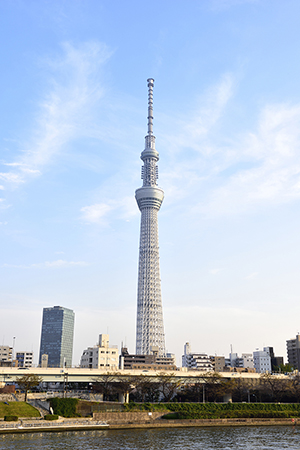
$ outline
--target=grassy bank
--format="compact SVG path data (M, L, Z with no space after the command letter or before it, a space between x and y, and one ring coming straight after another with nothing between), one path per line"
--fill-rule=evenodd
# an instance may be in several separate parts
M166 419L177 419L181 420L188 419L211 419L234 418L295 418L300 417L300 404L254 403L207 403L203 404L199 403L165 403L161 404L130 404L126 405L127 411L147 410L154 411L162 409L166 409L171 412L163 417Z
M4 416L16 416L25 418L26 417L30 418L31 417L39 417L40 415L39 411L37 409L30 405L24 402L18 402L14 401L12 402L8 402L8 404L3 403L5 402L0 402L0 418L4 418Z

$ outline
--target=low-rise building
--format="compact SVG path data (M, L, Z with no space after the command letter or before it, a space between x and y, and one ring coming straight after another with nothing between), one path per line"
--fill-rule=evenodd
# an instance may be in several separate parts
M225 357L223 356L219 356L213 355L215 356L210 356L210 359L213 366L213 370L216 372L223 372L225 368Z
M18 362L18 367L27 368L29 368L33 366L33 352L27 352L23 351L25 352L17 352L16 355L16 359Z
M158 356L158 347L152 347L152 354L148 355L143 355L129 354L128 349L124 346L121 350L120 361L119 365L120 369L128 369L151 370L177 370L175 362L175 356L172 354L167 354L167 356Z
M182 367L186 367L190 370L208 371L213 371L214 369L212 362L210 358L207 354L203 353L195 353L191 352L191 347L190 343L187 342L184 346L184 354L182 357Z
M264 347L263 351L259 351L259 350L253 352L253 356L254 366L256 370L257 373L261 373L270 372L272 371L271 363L271 359L268 347Z
M99 344L92 347L87 348L82 354L80 363L80 367L85 368L92 368L99 369L104 368L114 370L118 370L119 358L118 347L115 345L109 345L109 334L99 334Z
M0 361L4 362L8 362L8 361L12 362L12 360L13 348L9 346L0 346Z
M291 339L286 341L288 362L295 370L300 370L300 336L299 334L294 338L296 339Z
M270 355L271 359L271 368L272 372L277 371L279 370L280 366L284 364L284 362L283 357L279 356L275 356L273 347L265 347L265 349L267 349Z
M230 353L228 358L225 359L225 365L226 367L237 368L242 368L253 369L254 367L253 355L250 353L244 353L240 356L239 357L237 353Z

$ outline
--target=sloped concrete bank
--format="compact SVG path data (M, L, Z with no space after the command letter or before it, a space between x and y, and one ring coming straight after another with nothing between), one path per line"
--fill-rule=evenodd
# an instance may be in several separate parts
M158 419L129 422L107 423L106 425L97 420L91 419L86 419L82 420L78 419L61 419L57 421L33 420L23 420L13 424L1 421L0 424L0 434L30 433L37 432L56 432L90 430L125 429L160 428L204 427L231 426L299 426L300 424L296 419L207 419L185 420L170 420Z

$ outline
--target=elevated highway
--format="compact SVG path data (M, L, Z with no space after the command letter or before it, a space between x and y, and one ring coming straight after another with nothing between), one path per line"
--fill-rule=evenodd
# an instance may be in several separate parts
M159 376L163 374L168 375L173 375L175 378L184 382L192 382L196 380L199 382L204 378L208 376L208 372L192 371L179 370L173 371L118 370L113 372L107 370L99 369L69 368L37 368L23 369L11 367L0 367L0 383L14 383L18 377L29 374L36 375L42 378L44 382L55 383L59 382L63 383L67 379L68 383L91 383L97 380L97 378L108 374L110 375L115 374L116 376L115 380L116 382L123 378L127 378L141 376L153 377L153 382ZM262 374L244 372L240 373L234 372L223 372L218 374L224 379L230 380L240 378L250 380L259 380ZM286 378L286 376L281 374L275 374L273 378ZM211 372L210 375L214 373L215 372Z

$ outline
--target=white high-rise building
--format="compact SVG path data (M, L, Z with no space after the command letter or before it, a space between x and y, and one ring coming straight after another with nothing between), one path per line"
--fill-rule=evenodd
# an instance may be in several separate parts
M163 321L163 315L161 293L161 285L159 261L158 213L164 197L164 193L162 189L157 186L158 172L157 163L159 159L159 155L155 147L155 137L153 134L153 93L154 79L147 79L148 85L148 133L145 138L145 148L141 155L143 163L141 176L143 180L143 186L135 191L135 195L141 214L138 284L137 305L136 355L148 355L152 353L152 349L158 349L158 356L165 356L165 339Z

